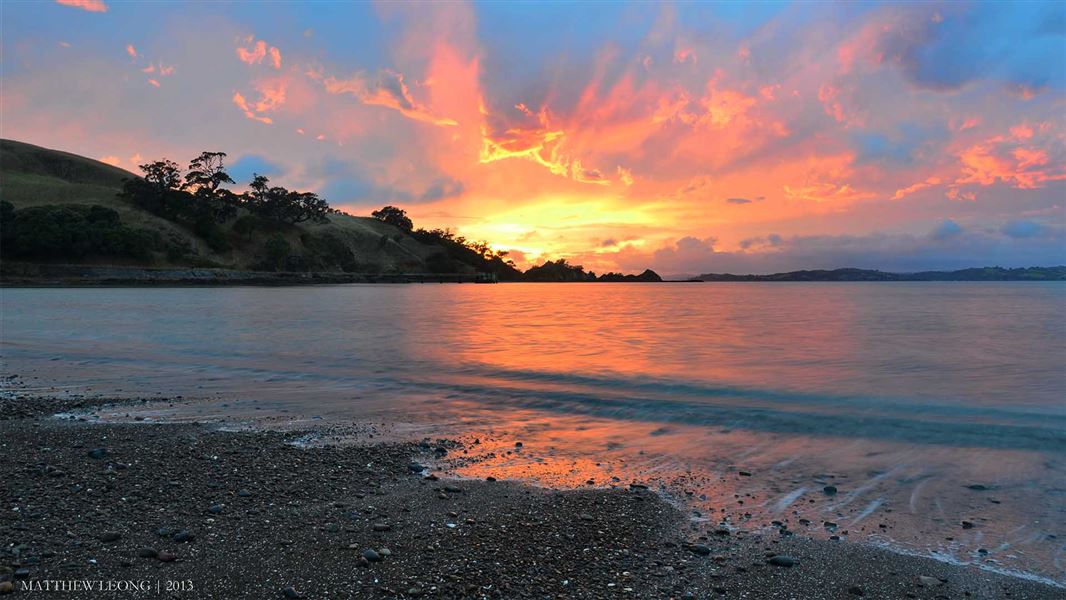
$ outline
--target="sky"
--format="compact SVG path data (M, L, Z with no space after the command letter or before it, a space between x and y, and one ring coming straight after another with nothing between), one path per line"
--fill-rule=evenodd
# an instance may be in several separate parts
M359 216L389 204L405 208L417 226L448 228L506 251L521 267L560 257L598 272L654 270L671 275L848 267L912 270L1066 264L1066 3L523 3L204 3L61 0L2 3L0 136L97 158L135 172L137 164L165 157L184 163L202 150L225 151L239 190L258 172L280 185L319 193L336 207Z

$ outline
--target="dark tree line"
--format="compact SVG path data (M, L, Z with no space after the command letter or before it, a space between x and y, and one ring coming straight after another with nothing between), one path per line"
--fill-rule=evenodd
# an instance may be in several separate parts
M328 214L331 210L327 202L313 193L292 191L280 186L270 186L267 177L256 174L246 193L238 194L224 187L236 183L225 169L226 152L204 152L191 160L184 174L177 163L164 159L139 165L144 177L126 180L120 196L152 213L171 220L187 222L214 250L222 251L229 247L220 225L236 217L239 209L244 208L257 217L277 223L328 222Z

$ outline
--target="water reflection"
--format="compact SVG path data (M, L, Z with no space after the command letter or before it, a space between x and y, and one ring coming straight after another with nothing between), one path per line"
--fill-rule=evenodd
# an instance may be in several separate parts
M1054 284L768 284L356 286L272 289L4 290L4 370L22 375L25 386L72 392L200 397L213 400L170 409L151 407L152 414L307 424L352 420L396 423L406 435L462 438L469 452L448 467L463 477L514 477L554 486L647 484L677 498L699 523L866 540L1066 580L1060 561L1066 448L1066 378L1060 364L1066 353L1066 286Z

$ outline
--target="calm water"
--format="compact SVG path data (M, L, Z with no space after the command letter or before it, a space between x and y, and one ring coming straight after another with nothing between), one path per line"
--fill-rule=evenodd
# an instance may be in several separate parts
M800 535L844 538L1066 582L1066 285L1037 283L601 284L412 285L195 289L3 289L3 372L21 374L23 388L46 392L186 396L210 400L172 409L150 408L150 416L188 416L307 424L353 421L389 422L398 435L479 438L468 463L454 467L459 475L516 477L554 486L650 484L677 499L698 525L774 531L774 520Z

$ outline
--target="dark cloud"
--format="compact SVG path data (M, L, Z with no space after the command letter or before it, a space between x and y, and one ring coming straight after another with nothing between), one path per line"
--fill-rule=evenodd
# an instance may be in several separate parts
M429 202L459 196L464 192L465 188L464 184L460 181L445 177L440 177L433 181L430 185L419 197L419 201Z
M936 240L946 240L959 235L963 234L963 228L957 223L950 219L945 219L932 231L932 238Z

